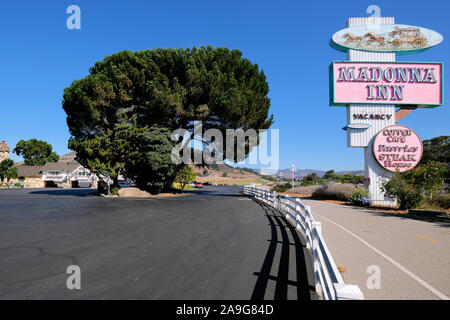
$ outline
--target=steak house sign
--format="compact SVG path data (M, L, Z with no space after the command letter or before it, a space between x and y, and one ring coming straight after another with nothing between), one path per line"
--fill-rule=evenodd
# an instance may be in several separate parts
M420 139L414 131L407 127L399 125L394 125L382 129L375 138L373 145L373 150L374 156L380 165L387 170L394 172L398 171L403 172L414 168L420 160L422 155L422 144Z
M442 63L412 63L390 62L333 62L330 68L331 92L330 97L331 101L331 105L346 105L350 103L356 103L408 105L437 106L442 104Z

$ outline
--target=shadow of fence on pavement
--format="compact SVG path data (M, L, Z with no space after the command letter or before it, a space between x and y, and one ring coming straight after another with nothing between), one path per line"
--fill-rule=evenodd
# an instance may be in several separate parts
M273 299L269 295L268 288L269 281L275 281L275 288L273 296L274 300L285 300L292 299L292 293L288 296L289 288L294 286L297 300L305 300L318 299L313 283L312 263L309 254L305 255L305 241L301 239L296 230L278 210L258 200L254 199L262 208L269 223L271 232L271 237L266 255L260 271L253 274L258 277L251 298L252 300L256 300ZM290 268L295 268L295 280L289 279L289 274ZM295 261L290 262L291 250L294 250L295 256ZM276 261L276 251L281 249L279 261ZM271 274L271 270L278 267L276 276Z

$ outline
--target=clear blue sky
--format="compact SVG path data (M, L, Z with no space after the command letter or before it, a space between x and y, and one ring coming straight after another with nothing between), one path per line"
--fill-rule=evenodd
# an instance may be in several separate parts
M363 149L346 147L346 132L340 129L345 125L345 108L328 106L328 66L332 60L346 60L345 54L330 48L328 42L333 33L345 27L347 17L366 16L366 8L373 3L380 6L382 16L395 16L397 23L428 27L444 35L444 41L439 45L423 53L398 57L396 61L441 61L449 67L450 44L446 37L450 37L450 2L445 0L411 1L326 1L322 0L312 1L244 1L187 0L173 1L79 1L19 1L2 2L0 13L1 46L0 107L0 140L6 140L12 149L20 139L38 138L51 143L58 154L66 154L69 134L61 104L63 89L73 81L87 75L89 67L105 56L126 49L133 50L210 45L215 47L224 46L241 50L244 56L260 66L266 75L270 86L271 110L275 120L273 127L280 129L280 167L285 168L294 163L297 168L329 169L342 170L363 168ZM449 134L450 109L445 105L434 109L417 110L399 123L412 127L423 139ZM81 7L81 30L67 30L66 25L66 9L71 3ZM447 97L450 91L447 71L444 83Z

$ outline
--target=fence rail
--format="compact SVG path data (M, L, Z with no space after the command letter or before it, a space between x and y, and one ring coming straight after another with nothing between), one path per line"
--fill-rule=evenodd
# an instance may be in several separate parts
M306 247L310 250L313 260L314 279L316 292L325 300L361 300L365 298L357 285L345 284L328 248L322 236L321 223L315 220L311 212L311 207L303 204L300 199L278 194L274 192L253 186L244 186L244 194L251 196L277 209L284 214L287 219L296 226L297 230L302 232L306 240Z

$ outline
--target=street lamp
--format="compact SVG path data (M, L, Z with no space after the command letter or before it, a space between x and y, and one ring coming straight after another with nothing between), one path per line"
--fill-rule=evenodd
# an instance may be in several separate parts
M297 171L294 164L292 164L290 171L291 173L292 171L292 190L294 190L295 182L295 172Z

